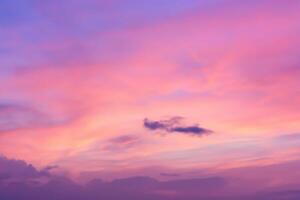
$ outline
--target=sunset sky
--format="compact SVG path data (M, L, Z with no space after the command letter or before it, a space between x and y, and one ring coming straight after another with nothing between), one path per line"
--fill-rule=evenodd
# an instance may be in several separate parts
M66 176L79 182L98 177L106 180L139 175L154 177L161 180L177 176L185 178L206 176L210 174L229 173L232 169L275 165L300 161L300 0L294 0L42 0L0 0L0 154L6 158L22 160L39 169L51 168L51 173ZM295 181L288 165L286 174L280 181L287 183Z

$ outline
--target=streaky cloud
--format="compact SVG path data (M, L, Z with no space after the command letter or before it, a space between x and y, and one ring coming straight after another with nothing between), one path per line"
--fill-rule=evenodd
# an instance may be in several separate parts
M177 173L169 173L163 172L159 174L161 175L159 176L172 177L178 177L181 175Z
M121 136L115 137L107 141L105 146L104 146L103 150L113 152L117 152L126 150L136 146L140 143L140 138L134 135L123 135Z
M287 134L281 135L275 138L276 140L280 140L281 142L281 140L288 141L299 141L300 139L300 133L290 133L292 134Z

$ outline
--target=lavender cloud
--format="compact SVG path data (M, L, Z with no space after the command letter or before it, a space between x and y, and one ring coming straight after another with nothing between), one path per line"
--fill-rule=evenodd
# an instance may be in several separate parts
M69 122L70 119L67 119L55 118L50 115L31 105L25 103L7 102L0 102L0 133L4 133L6 132L13 131L26 128L30 128L47 127L63 124Z

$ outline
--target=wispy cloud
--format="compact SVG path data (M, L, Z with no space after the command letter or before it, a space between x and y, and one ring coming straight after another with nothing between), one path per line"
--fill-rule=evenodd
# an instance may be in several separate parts
M24 103L6 102L0 102L0 133L9 132L9 131L13 131L25 128L31 128L48 127L63 124L68 122L70 120L66 119L59 119L52 117L48 114L33 106Z
M109 140L104 148L104 150L109 151L123 151L127 149L131 148L139 144L140 140L140 138L134 135L124 135L120 136L113 138Z

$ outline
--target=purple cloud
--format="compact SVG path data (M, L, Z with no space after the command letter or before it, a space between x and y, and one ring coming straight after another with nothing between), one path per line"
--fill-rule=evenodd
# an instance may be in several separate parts
M181 122L183 118L181 117L172 117L172 118L165 120L153 121L155 120L150 120L147 118L145 118L143 123L144 127L148 129L153 131L156 130L162 130L171 133L175 132L185 134L195 135L198 136L207 135L212 133L212 131L202 127L196 124L197 125L192 125L186 126L181 124Z

